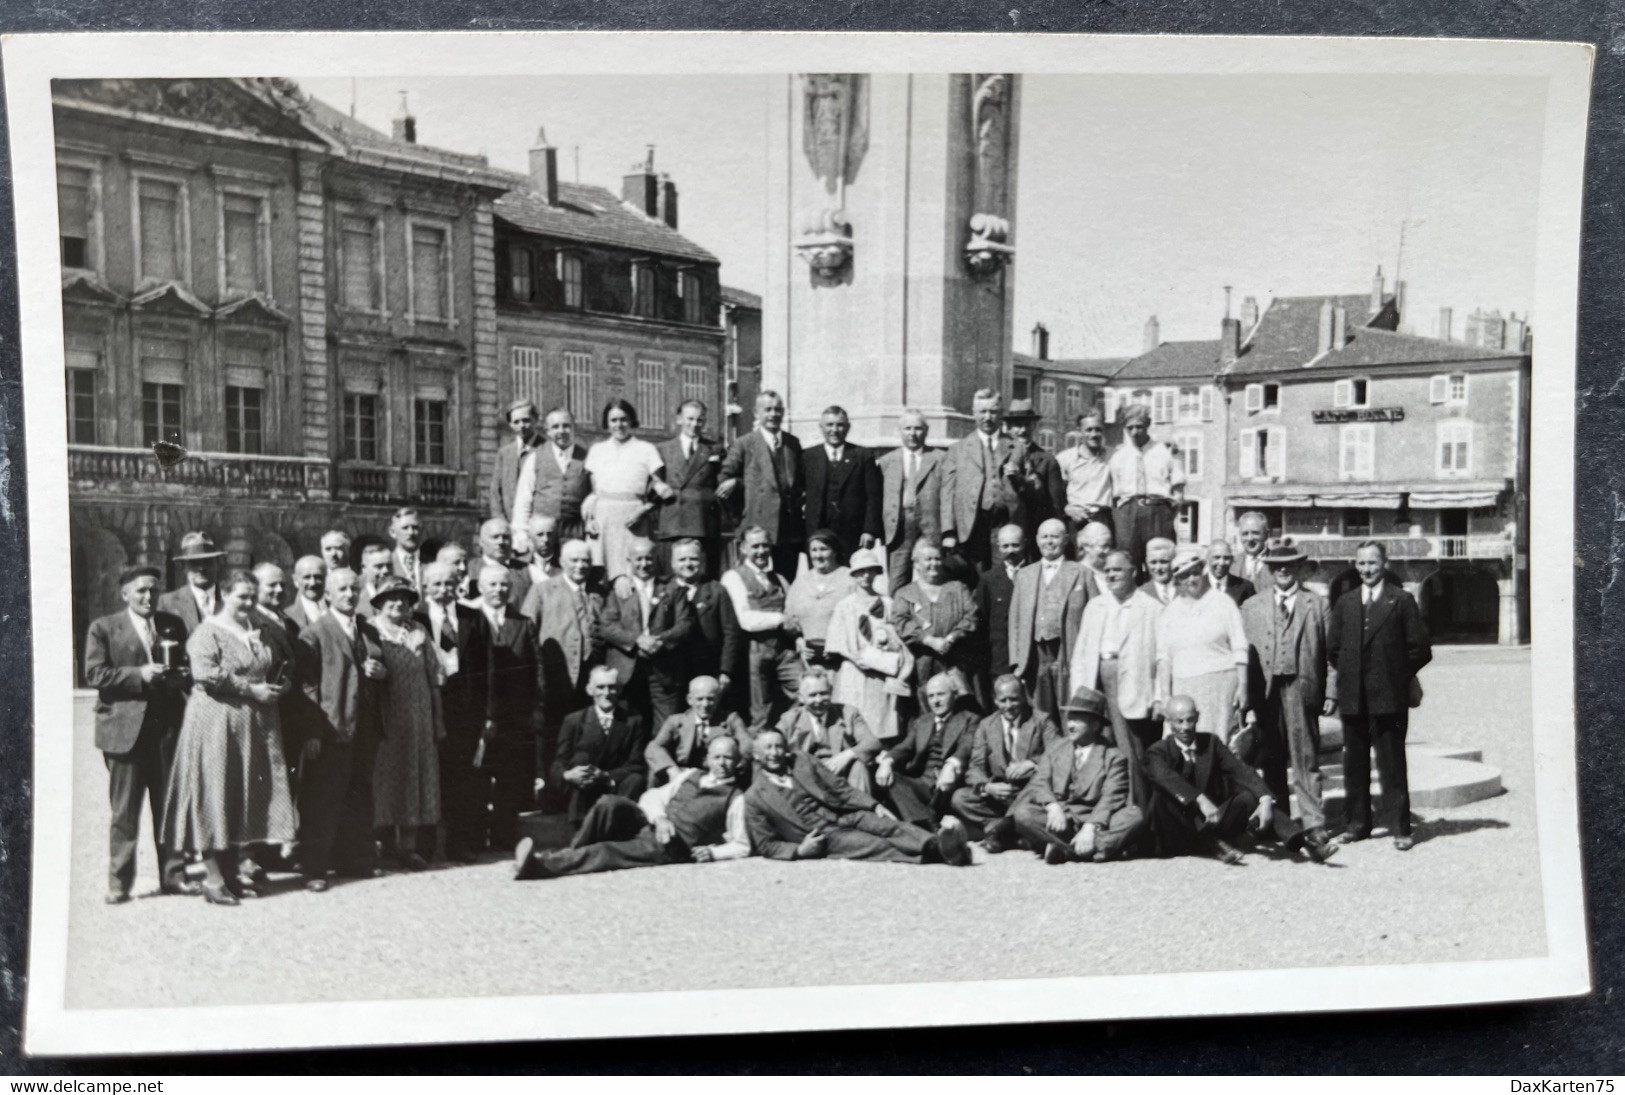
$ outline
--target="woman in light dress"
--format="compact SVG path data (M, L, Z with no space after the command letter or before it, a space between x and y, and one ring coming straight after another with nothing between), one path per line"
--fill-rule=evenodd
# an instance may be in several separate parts
M809 537L807 545L808 565L802 569L788 589L784 612L797 620L800 630L797 645L804 665L832 667L826 656L826 636L835 608L850 590L849 569L837 565L841 546L837 536L828 530L818 530Z
M592 482L592 492L583 504L583 514L589 536L597 535L594 561L604 566L610 581L631 571L628 554L632 541L648 534L647 524L655 499L668 500L676 494L664 481L664 463L655 446L633 435L640 424L635 408L628 401L618 398L608 401L601 415L601 426L610 436L592 445L583 465Z
M374 771L374 827L386 831L385 846L392 844L398 861L408 870L421 870L429 866L417 846L419 828L432 828L441 820L437 744L446 738L440 690L444 674L427 629L410 614L419 597L408 580L393 576L385 580L370 599L375 611L372 621L378 633L387 674L381 692L381 723L387 731L377 750Z
M1174 559L1172 574L1177 593L1157 617L1156 699L1162 704L1175 695L1190 695L1196 702L1199 715L1198 728L1229 744L1237 726L1237 717L1247 706L1249 648L1241 615L1232 598L1208 582L1202 552L1187 548Z
M951 674L961 696L972 696L971 673L975 669L972 639L978 628L979 612L969 589L960 581L945 578L943 552L935 540L920 539L912 552L914 581L897 591L891 609L891 622L915 658L919 704L924 707L923 684L941 671Z
M239 878L238 860L255 845L291 843L296 837L297 817L289 790L278 703L291 686L295 659L280 628L260 628L256 608L258 585L251 573L236 571L223 583L220 609L195 629L187 643L193 686L179 734L160 827L161 843L178 852L199 855L207 873L202 895L212 904L231 906L258 892Z
M857 710L879 739L887 741L897 738L905 727L906 715L899 713L899 702L906 702L913 692L910 682L915 661L889 618L890 604L880 591L885 588L881 556L874 550L859 550L852 555L849 565L848 592L836 606L829 621L825 649L827 658L838 665L832 696L834 701Z

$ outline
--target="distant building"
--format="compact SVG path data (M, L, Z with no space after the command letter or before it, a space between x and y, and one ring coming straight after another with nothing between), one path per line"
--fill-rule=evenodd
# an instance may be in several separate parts
M1099 389L1127 358L1055 359L1050 357L1048 329L1040 322L1032 331L1031 353L1013 352L1009 399L1030 399L1040 417L1034 428L1034 441L1052 453L1078 443L1077 420L1085 411L1095 408Z
M720 439L728 441L753 427L753 410L756 397L761 388L762 360L762 298L758 295L735 287L721 286L721 315L725 336L723 355L726 406L712 415L713 429Z

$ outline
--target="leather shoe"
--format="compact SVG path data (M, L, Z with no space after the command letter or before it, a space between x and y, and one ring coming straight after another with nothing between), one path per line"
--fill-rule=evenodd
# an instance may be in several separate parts
M1319 841L1310 840L1305 843L1304 850L1311 860L1317 863L1325 863L1340 850L1337 845L1325 840Z
M1046 864L1053 865L1062 865L1069 861L1070 855L1067 850L1056 844L1046 842L1043 854L1043 858Z
M415 851L410 851L400 856L400 863L409 871L415 872L428 869L429 865L422 855Z
M971 861L967 838L963 827L956 823L949 823L946 819L937 832L937 843L944 862L949 865L957 867L970 865Z
M1414 837L1410 834L1402 834L1394 837L1394 846L1396 850L1401 852L1408 851L1414 847L1415 842Z
M540 876L532 869L532 855L535 843L534 839L528 836L520 839L515 847L514 856L513 876L514 880L532 880Z
M1336 838L1336 842L1340 845L1344 845L1359 842L1368 839L1370 835L1369 831L1362 831L1349 829L1343 832Z
M1227 865L1240 865L1243 861L1243 855L1236 847L1221 839L1215 841L1216 847L1215 858Z
M305 881L304 888L308 891L314 893L324 893L328 891L330 887L328 880L321 878L317 878Z
M197 882L186 880L176 884L169 884L161 886L161 894L175 896L199 896L202 892L202 885Z
M203 895L206 902L213 904L231 907L239 906L240 902L237 897L224 887L217 888L208 884L203 885Z
M126 891L114 890L110 890L105 897L105 903L109 905L118 905L130 902L132 899L130 894Z
M984 850L990 855L995 855L1002 854L1006 849L1005 845L996 837L989 835L984 838L980 843Z

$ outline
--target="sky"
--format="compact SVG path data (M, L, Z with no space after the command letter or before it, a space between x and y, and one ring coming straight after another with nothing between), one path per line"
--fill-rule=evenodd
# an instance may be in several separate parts
M1139 352L1145 319L1156 313L1164 340L1216 338L1224 311L1224 286L1232 285L1235 310L1245 297L1367 292L1379 264L1391 286L1396 265L1407 284L1406 327L1434 336L1441 306L1453 307L1456 338L1475 307L1526 316L1533 296L1536 214L1545 105L1543 80L1519 77L1343 76L1035 76L1024 79L1015 221L1016 348L1026 351L1034 322L1050 328L1052 357L1126 356ZM621 176L655 144L655 165L678 186L681 231L720 257L724 283L760 293L765 284L768 102L783 76L643 76L299 79L307 90L364 121L387 132L406 90L422 143L486 155L496 166L523 172L539 126L560 151L560 177L619 189Z

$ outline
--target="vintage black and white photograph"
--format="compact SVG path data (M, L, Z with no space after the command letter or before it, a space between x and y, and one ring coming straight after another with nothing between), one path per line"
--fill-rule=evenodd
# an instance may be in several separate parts
M1587 54L1554 44L1376 43L1140 43L895 41L645 37L633 47L577 38L356 38L341 51L268 35L261 51L216 38L60 66L40 43L7 41L22 270L39 711L31 1047L62 1052L552 1037L1367 1007L1571 995L1587 987L1575 823L1567 587L1574 303Z

